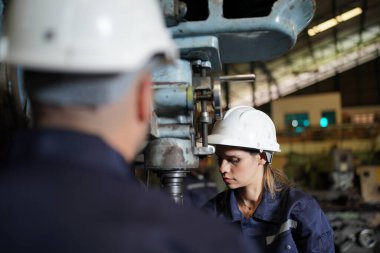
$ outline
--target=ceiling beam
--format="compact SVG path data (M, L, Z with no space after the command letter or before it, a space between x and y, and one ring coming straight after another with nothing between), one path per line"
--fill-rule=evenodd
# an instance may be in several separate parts
M262 62L258 62L259 66L267 77L268 87L268 93L271 100L272 100L273 96L277 98L281 96L279 86L277 81L272 74L271 70L267 67L266 63ZM271 86L272 84L276 86L276 90L277 90L276 94L273 94L272 91Z
M362 7L363 12L360 18L359 36L359 43L362 44L363 40L363 32L365 28L366 14L367 14L368 6L368 2L367 0L363 0Z
M335 54L337 54L339 53L338 38L338 28L336 25L333 29L334 42L335 50ZM331 1L332 5L332 10L335 18L338 14L337 1L335 0L333 0Z

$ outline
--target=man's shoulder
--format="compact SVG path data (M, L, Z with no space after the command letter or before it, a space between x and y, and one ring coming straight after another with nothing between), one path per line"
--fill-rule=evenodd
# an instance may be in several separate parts
M145 252L149 252L148 248L153 252L177 252L248 252L239 232L198 210L176 205L166 194L156 190L147 191L137 184L130 185L125 181L104 174L100 176L94 173L81 174L80 172L68 176L64 170L60 170L63 174L43 175L39 173L23 177L19 174L10 174L0 179L5 183L0 188L0 195L4 202L5 206L20 208L24 211L0 208L3 215L15 218L4 222L1 234L6 231L6 227L15 228L15 223L21 231L30 227L39 227L40 234L48 234L52 238L58 239L62 236L68 240L72 237L83 236L83 247L90 243L88 238L98 238L99 243L109 244L103 239L113 235L112 241L127 249L138 248L146 248ZM31 240L37 239L38 235L30 235ZM17 240L30 240L26 238L21 238L17 236ZM153 244L144 246L144 242L150 242ZM60 220L68 221L61 225ZM59 217L58 221L53 217ZM52 222L46 223L47 219ZM67 231L62 233L56 231ZM16 217L18 213L21 217ZM125 235L134 235L130 237Z

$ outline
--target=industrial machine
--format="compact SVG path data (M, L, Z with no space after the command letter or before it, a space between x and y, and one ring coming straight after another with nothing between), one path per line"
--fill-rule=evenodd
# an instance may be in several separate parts
M180 58L174 65L157 70L154 74L155 89L154 106L152 113L151 137L144 153L145 169L155 172L161 179L162 184L176 203L182 203L182 182L188 171L198 167L199 157L214 154L214 148L208 145L207 137L209 126L222 117L222 104L221 89L223 84L239 80L254 81L255 76L251 74L230 77L223 75L223 64L240 62L265 61L282 55L294 46L298 35L308 24L315 12L315 2L311 0L243 0L239 1L225 0L160 0L167 27L171 32L180 52ZM11 69L3 65L0 69L0 76L4 79L0 84L0 96L4 97L0 111L0 120L3 127L0 132L0 141L4 142L11 131L28 125L29 103L23 89L21 68ZM3 9L5 1L0 1L0 14Z
M258 0L254 1L206 0L202 1L178 0L160 0L168 28L171 32L180 51L181 59L177 61L175 65L157 70L154 76L155 86L155 92L153 116L151 127L151 138L144 154L145 168L157 173L161 179L162 185L171 196L176 203L182 203L182 181L188 171L198 166L199 157L210 155L214 153L214 147L208 145L207 137L208 133L208 126L222 117L221 92L221 84L238 80L247 80L254 81L254 75L236 76L223 76L222 64L239 62L264 61L277 57L285 53L295 44L298 34L304 29L311 19L315 10L315 2L311 0Z

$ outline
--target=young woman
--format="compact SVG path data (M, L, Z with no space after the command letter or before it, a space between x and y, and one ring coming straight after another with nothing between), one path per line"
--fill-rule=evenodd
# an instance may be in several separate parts
M209 137L209 143L215 145L220 167L220 172L228 189L209 201L203 208L206 212L234 223L240 228L243 234L249 238L257 252L319 252L327 253L334 252L333 231L325 215L315 199L305 193L290 186L283 171L270 167L274 152L280 152L280 148L276 138L276 131L273 122L265 113L248 106L240 106L231 109L226 113L224 119L215 125L212 133Z

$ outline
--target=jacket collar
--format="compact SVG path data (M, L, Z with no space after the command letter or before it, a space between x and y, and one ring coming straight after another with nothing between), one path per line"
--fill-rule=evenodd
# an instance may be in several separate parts
M286 190L276 193L275 198L272 198L271 194L265 189L264 190L263 197L253 216L255 218L270 222L281 223L281 217L283 216L284 206L286 203L285 195L286 197ZM230 200L231 216L233 221L242 220L244 216L239 209L238 206L234 191L230 191L230 196L229 194Z
M232 219L234 222L237 221L242 220L244 217L242 213L241 212L238 207L238 204L234 191L232 190L230 191L229 192L230 210Z

